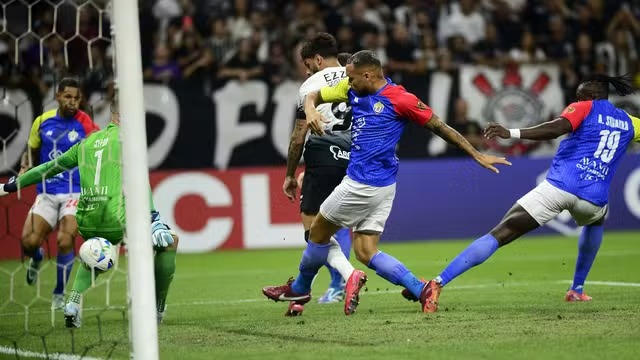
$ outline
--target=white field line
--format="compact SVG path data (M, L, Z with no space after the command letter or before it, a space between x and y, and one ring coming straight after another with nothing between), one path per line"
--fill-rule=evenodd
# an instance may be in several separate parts
M0 354L15 355L17 350L17 355L21 358L50 359L55 360L102 360L99 358L91 357L71 354L59 353L45 354L47 353L35 352L26 350L3 346L0 345Z
M220 305L240 305L250 303L269 301L268 299L262 297L260 298L254 298L231 300L199 300L188 302L184 302L170 303L169 306L174 307ZM509 282L505 283L497 283L477 284L461 285L457 286L453 285L447 287L447 291L483 289L501 287L524 287L536 284L547 283L545 282ZM585 285L628 287L640 287L640 283L626 282L598 281L588 281ZM372 296L394 294L399 294L400 287L389 290L383 290L362 292L361 295L368 296ZM9 313L0 313L0 317L22 316L25 312L11 312ZM106 307L87 307L82 311L102 311ZM36 310L28 312L31 314L48 314L52 310ZM571 280L562 280L553 282L557 284L572 284ZM124 309L124 306L110 306L109 309Z

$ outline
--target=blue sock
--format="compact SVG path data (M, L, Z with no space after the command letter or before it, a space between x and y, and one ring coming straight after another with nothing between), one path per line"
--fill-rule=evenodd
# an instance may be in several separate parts
M351 240L350 231L347 227L342 229L338 230L334 236L340 246L343 253L348 260L350 256L351 244ZM342 288L344 281L346 281L339 272L327 264L325 264L329 270L331 277L331 281L329 287L334 288Z
M408 289L417 297L419 297L424 284L418 279L398 260L392 256L380 251L370 260L368 267L376 271L378 275L395 285L402 285Z
M487 234L482 237L474 241L447 266L437 279L439 280L441 285L443 286L471 268L482 263L490 257L499 247L498 241L491 234Z
M34 251L29 253L27 252L25 252L26 255L32 258L35 262L41 262L44 256L44 249L40 248L38 248Z
M583 287L587 276L595 259L603 238L603 233L604 229L602 225L592 225L584 227L579 238L578 251L579 249L576 265L573 283L571 289L581 293L583 292Z
M322 265L325 264L331 244L321 245L309 241L303 255L299 268L299 275L293 283L292 286L293 291L299 294L306 294L310 292L313 279Z
M74 255L73 250L71 253L65 254L58 253L57 258L57 279L56 286L53 292L55 294L64 294L64 290L65 286L68 282L72 269L74 261Z

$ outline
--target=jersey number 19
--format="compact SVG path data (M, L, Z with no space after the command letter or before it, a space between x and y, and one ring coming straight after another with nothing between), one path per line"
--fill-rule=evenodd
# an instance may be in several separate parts
M597 149L594 154L594 158L600 158L603 162L608 163L612 160L616 152L619 145L620 137L620 131L601 130L600 133L601 138Z

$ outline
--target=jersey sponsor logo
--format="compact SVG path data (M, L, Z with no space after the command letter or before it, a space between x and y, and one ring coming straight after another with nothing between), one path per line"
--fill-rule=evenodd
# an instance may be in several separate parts
M575 112L575 107L571 106L567 107L566 111L567 113L571 113Z
M427 108L425 104L422 101L418 101L417 105L416 105L418 109L423 110L427 110Z
M71 142L75 142L79 137L79 133L73 129L72 130L68 132L67 136L69 141Z
M350 152L345 150L342 150L339 146L333 145L331 146L330 147L330 152L332 153L335 160L343 159L348 160L350 159Z
M610 127L619 129L627 131L629 130L628 123L627 121L617 119L611 116L606 116L606 118L603 122L603 117L600 113L598 116L598 122L599 124L603 124Z
M384 105L379 101L373 105L373 109L375 113L379 114L380 113L384 110Z
M47 136L51 136L53 135L53 131L52 130L48 130L45 134Z
M577 168L583 171L579 176L582 180L594 181L605 180L607 175L609 174L609 169L608 165L602 162L595 160L593 160L587 157L583 157L581 161L576 164Z

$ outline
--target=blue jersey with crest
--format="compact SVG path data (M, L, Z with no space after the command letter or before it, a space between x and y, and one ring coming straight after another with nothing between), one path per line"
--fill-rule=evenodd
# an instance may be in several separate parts
M547 180L556 187L575 195L580 198L599 206L603 206L608 203L608 199L610 184L620 160L631 142L640 140L640 119L636 118L617 108L607 100L595 100L571 103L560 115L571 122L573 130L561 143L547 175Z
M381 187L395 184L399 161L396 155L396 146L408 121L412 121L422 126L430 120L432 115L432 110L419 100L415 95L408 92L401 86L394 84L389 78L386 85L373 94L360 96L350 89L348 79L344 79L334 86L321 88L321 97L326 102L348 101L351 106L353 119L351 133L351 151L347 174L352 179L363 184Z
M40 150L40 163L44 163L54 159L71 148L75 144L83 139L91 133L99 129L97 125L93 123L89 115L79 110L71 118L66 118L59 116L57 110L56 109L45 112L34 120L30 133L28 143L29 147ZM64 172L37 184L37 190L38 194L44 193L49 194L57 194L80 193L80 183L79 174L77 169L72 169L68 172Z

